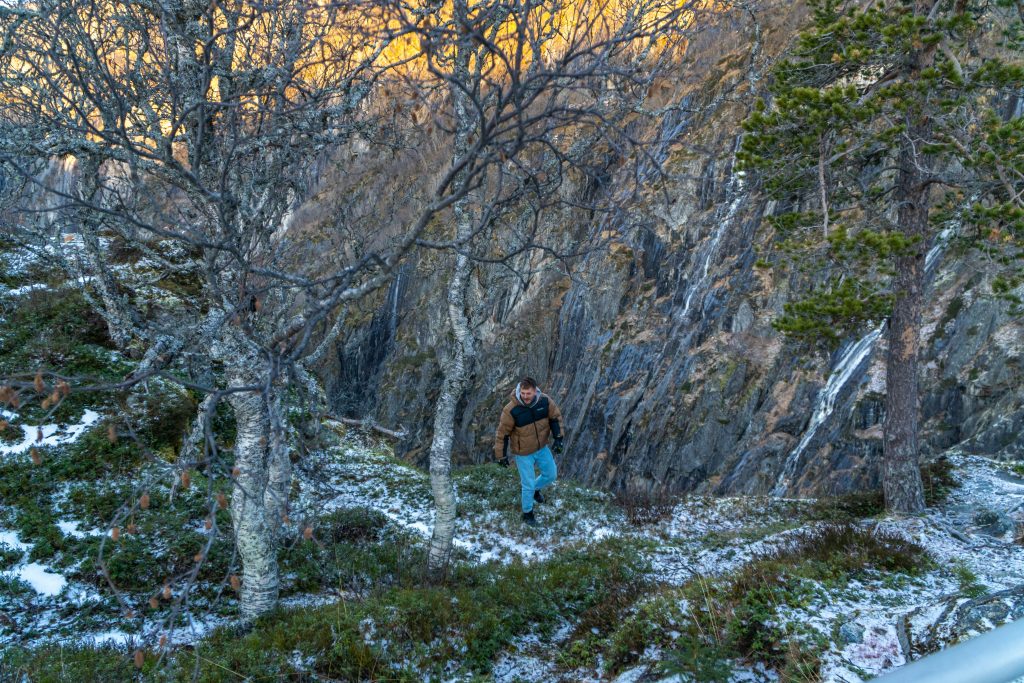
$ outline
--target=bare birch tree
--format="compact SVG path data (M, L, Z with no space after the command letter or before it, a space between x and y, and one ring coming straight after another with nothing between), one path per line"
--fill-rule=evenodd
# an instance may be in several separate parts
M409 240L382 239L367 253L339 259L325 278L303 267L287 219L313 179L303 169L310 158L360 132L359 110L380 70L374 64L385 43L364 45L361 32L346 29L358 16L339 6L284 1L268 4L241 2L211 3L186 1L167 3L42 2L4 15L8 41L4 55L3 150L7 168L31 181L52 159L74 159L79 186L73 194L42 186L38 192L60 195L50 221L24 219L18 226L21 240L60 255L66 270L93 283L92 302L106 319L114 342L139 359L133 378L136 382L157 374L167 377L185 355L197 353L223 367L222 379L212 386L192 377L192 387L208 392L194 430L204 448L191 450L177 463L182 475L199 466L232 480L231 513L242 568L241 614L252 618L274 606L279 588L275 538L287 513L290 467L280 400L291 367L304 351L310 323L384 282ZM179 300L157 312L143 310L113 269L107 246L114 243L148 256L165 275L181 274L199 283L198 297ZM230 459L218 457L208 419L222 398L233 407L237 435ZM82 248L68 248L61 235L81 234Z
M274 607L281 584L275 557L278 538L289 526L290 451L286 411L297 391L319 401L324 393L306 368L344 324L338 312L387 283L404 257L415 249L449 250L457 255L448 308L459 343L448 366L447 392L458 400L473 352L464 312L471 261L488 262L473 250L501 214L531 191L552 187L593 136L562 144L557 135L586 121L609 140L619 123L602 108L618 88L643 86L631 67L656 42L653 27L673 27L686 13L675 7L651 20L625 6L628 30L600 34L608 26L599 3L587 15L593 34L552 22L536 3L463 9L463 21L439 20L445 11L380 3L249 2L244 0L105 3L47 0L0 9L0 90L0 159L6 176L22 180L26 193L45 196L44 209L26 200L3 226L19 243L49 255L84 284L86 298L105 319L113 340L137 362L132 374L110 389L123 389L157 376L206 394L176 465L176 480L184 484L195 467L230 482L233 534L242 568L241 615L248 620ZM406 197L381 198L374 220L355 220L344 210L325 225L305 226L294 218L321 181L316 170L330 164L347 173L345 150L386 141L423 123L414 116L396 117L389 94L412 83L412 94L425 99L434 89L448 93L461 112L449 127L458 141L449 167L430 179L413 212L395 209ZM161 278L185 278L195 287L185 296L144 297L112 259L114 249L140 254ZM231 405L236 435L231 449L221 448L210 420L222 400ZM14 393L43 381L71 388L77 379L49 370L4 379ZM450 438L436 447L438 498L450 493ZM77 182L73 189L46 184L44 170L54 164L74 165ZM427 239L428 225L450 209L457 226L453 238ZM529 232L517 244L490 260L501 263L542 243ZM448 563L451 526L432 553L436 567ZM451 414L439 413L437 434L451 433ZM463 66L452 70L450 47L461 45ZM569 34L558 51L547 49L551 40ZM440 520L452 520L454 498ZM511 40L495 36L514 27ZM210 499L211 511L226 501Z
M72 0L4 8L0 152L5 171L48 199L46 212L32 213L30 204L4 227L22 244L53 255L67 271L87 282L86 296L107 321L113 339L138 362L122 388L158 375L207 394L176 469L184 482L193 467L232 481L231 518L242 568L241 615L248 620L274 607L279 589L275 541L288 517L290 458L283 405L291 388L320 393L303 366L319 330L342 306L383 286L436 214L465 194L491 159L479 155L437 178L417 213L398 223L349 222L344 214L322 229L331 252L317 256L291 217L316 184L313 162L331 163L341 146L386 134L376 87L403 57L392 49L403 37L388 26L382 6L282 0L270 3L234 2L106 3ZM141 300L111 261L113 246L143 255L163 277L184 276L197 284L194 296ZM236 435L230 454L218 449L209 418L222 399L233 407ZM73 192L41 182L41 171L54 162L75 164L78 183ZM204 371L181 377L192 358ZM8 378L11 388L32 381L30 376ZM66 380L52 369L46 379ZM81 236L69 246L66 234Z
M656 113L645 108L645 94L666 65L678 63L683 51L685 31L695 26L698 3L672 3L648 0L619 4L598 1L540 3L535 0L491 0L471 3L455 0L425 14L412 6L399 13L400 24L418 40L426 67L410 84L418 92L440 92L450 110L451 166L456 169L479 152L495 160L472 190L453 203L447 240L417 239L417 246L453 252L454 263L448 271L445 324L453 343L438 352L443 379L434 417L429 464L436 515L428 557L428 574L435 580L445 575L450 559L455 529L456 503L451 471L455 409L465 389L474 358L473 326L469 312L469 288L474 268L492 264L515 270L519 257L537 252L565 262L598 245L600 230L594 230L592 243L567 246L559 235L547 234L542 225L545 210L562 203L614 212L629 193L591 200L560 198L564 181L573 174L583 187L594 161L612 149L620 160L643 160L643 133L627 132L631 127L643 131L642 118ZM532 213L526 235L509 230L508 222Z

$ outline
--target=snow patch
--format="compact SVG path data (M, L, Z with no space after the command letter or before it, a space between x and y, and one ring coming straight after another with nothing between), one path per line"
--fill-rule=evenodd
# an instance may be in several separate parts
M39 594L49 596L59 595L67 584L67 580L63 575L48 570L47 566L33 562L18 566L4 574L21 580L28 584Z
M76 520L58 520L57 525L63 534L75 538L84 538L92 536L101 535L102 532L97 530L89 531L85 531L81 529L81 523Z
M16 532L0 530L0 545L7 546L16 551L21 551L24 555L14 567L0 574L6 578L17 579L24 582L33 588L39 595L54 596L60 594L68 582L62 574L52 571L47 567L37 562L26 563L24 554L32 548L32 544L21 541Z
M34 283L32 284L26 285L14 288L4 288L0 289L0 294L3 294L7 296L17 297L35 290L49 288L45 283Z
M82 638L96 646L105 645L123 645L135 639L138 636L116 629L89 634Z
M71 444L78 440L86 431L100 420L101 415L95 411L87 409L80 420L75 424L68 426L64 426L56 424L36 425L19 425L23 433L22 441L14 444L6 445L0 445L0 455L19 455L27 452L33 447L46 447ZM16 418L16 414L4 411L4 418L10 420Z
M20 541L16 533L11 531L0 531L0 545L5 545L10 547L10 549L24 551L30 549L32 545Z

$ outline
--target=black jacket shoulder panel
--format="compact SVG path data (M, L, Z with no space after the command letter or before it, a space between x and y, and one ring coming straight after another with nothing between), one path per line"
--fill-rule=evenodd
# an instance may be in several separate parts
M532 407L519 404L512 408L511 413L517 427L525 427L539 420L547 418L549 413L549 402L546 396L542 396L538 402Z

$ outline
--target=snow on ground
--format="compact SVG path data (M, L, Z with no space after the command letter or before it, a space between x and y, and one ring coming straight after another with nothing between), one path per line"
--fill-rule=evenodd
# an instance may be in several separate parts
M59 286L53 287L45 283L34 283L13 288L8 288L0 285L0 295L12 297L20 297L33 291L42 290L52 290L56 291L73 287L80 287L95 280L95 276L83 276L75 278L69 278Z
M14 288L0 288L0 293L5 295L14 297L23 295L32 291L42 289L48 289L47 285L43 283L36 283Z
M69 581L62 573L42 563L28 560L34 543L21 539L16 532L0 528L0 548L20 553L18 560L5 571L0 572L1 579L23 583L37 595L31 600L34 614L32 628L37 631L45 632L49 626L56 627L62 621L58 615L59 607L67 605L80 605L103 600L94 588L85 584ZM10 445L0 445L0 455L12 456L24 453L32 446L46 447L71 445L101 418L100 413L86 409L78 422L71 425L20 425L24 436L21 442ZM66 535L81 538L98 533L83 531L79 520L60 520L56 526ZM0 410L0 417L11 422L18 420L18 415L8 410Z
M14 576L27 583L38 593L45 596L58 596L68 583L63 575L48 570L46 566L36 562L32 562L17 566L12 572Z
M99 413L87 409L77 423L70 425L47 424L43 425L17 425L22 431L22 441L11 444L0 445L0 456L20 455L27 452L33 447L48 447L71 444L84 434L87 430L98 422L101 417ZM17 415L3 409L0 414L5 419L11 421L16 419ZM9 425L8 429L12 428L16 425Z
M122 645L142 640L154 642L164 634L172 644L194 643L216 627L231 622L228 618L212 614L184 614L184 624L169 632L163 620L144 618L134 623L140 630L110 628L94 631L97 623L95 615L86 619L88 625L83 627L78 618L91 610L67 608L96 607L111 600L107 590L98 590L90 584L71 580L52 567L28 559L35 543L20 540L17 533L0 528L0 549L20 553L15 563L0 573L0 580L8 582L12 592L29 591L28 596L15 598L0 591L0 616L7 617L5 600L14 600L14 604L30 616L24 624L27 636L8 629L0 620L0 645L10 641L31 644L52 640ZM50 260L81 249L83 245L81 234L65 233L58 243L43 245L37 249L29 248L10 249L0 254L0 267L8 277L21 278L19 286L10 287L0 284L0 296L16 298L38 290L60 291L94 282L96 276L66 277L60 282L33 282L43 271L52 272ZM70 446L103 418L96 410L85 410L77 422L70 424L22 424L16 412L0 408L0 418L9 423L0 442L0 458L25 456L32 448L64 448ZM80 520L65 517L55 523L64 536L79 539L104 534ZM140 284L133 289L135 293L163 293L160 289L147 284L139 275ZM136 265L114 265L129 278L138 275ZM177 257L186 256L179 247L170 242L167 251ZM61 499L68 494L66 490L52 500L56 510L60 509ZM109 351L111 362L121 359L117 352ZM100 238L101 245L107 245L109 238Z
M956 467L961 486L953 491L948 500L940 509L930 511L926 517L884 522L882 527L900 532L922 545L941 563L959 562L967 565L990 590L998 590L1018 585L1024 580L1024 547L1014 542L1018 524L1024 522L1024 479L994 465L990 460L975 456L953 455L951 459ZM978 518L986 512L995 528L986 530Z
M31 549L31 544L20 541L16 533L12 531L0 531L0 546L8 546L8 548L12 550L25 551Z
M75 538L84 538L95 535L100 535L104 532L98 530L86 531L81 529L81 522L77 520L58 520L57 525L61 532L67 536Z
M0 261L3 264L5 272L10 276L17 276L24 275L29 269L38 264L40 259L38 254L27 249L19 248L7 250L0 255Z
M664 583L681 586L696 576L720 575L731 572L760 555L767 553L784 543L795 531L794 512L807 506L807 502L763 497L728 498L697 497L685 499L674 507L670 518L647 532L660 540L659 545L650 553L655 575Z
M963 483L944 504L917 518L864 520L865 525L900 533L924 546L936 560L936 567L916 577L900 578L879 574L839 589L823 590L811 607L788 614L788 619L810 626L827 637L832 644L823 661L823 681L855 683L905 664L908 654L900 632L903 628L912 643L922 638L940 616L948 613L949 598L963 590L952 567L963 567L973 573L985 593L1024 585L1024 547L1014 542L1014 519L1024 516L1024 481L988 459L952 454L955 474ZM528 561L542 560L561 547L613 535L631 535L654 542L648 553L656 580L678 586L694 577L728 573L778 546L803 529L798 512L809 502L767 498L687 498L675 506L667 520L639 529L628 526L619 510L596 497L591 505L576 505L577 486L561 481L549 495L554 504L538 505L538 516L546 526L537 531L523 528L515 508L518 492L511 484L507 503L483 503L456 477L460 508L473 510L457 519L456 545L476 562L516 556ZM379 511L398 525L427 538L433 522L428 475L371 450L349 447L323 453L328 493L325 510L362 505ZM585 680L585 672L555 674L551 662L529 637L517 641L495 666L495 680ZM737 673L735 680L771 681L774 675L757 667ZM1008 521L993 532L978 525L993 519ZM647 665L622 675L623 683L641 675ZM982 631L996 624L979 625ZM839 642L832 642L840 628ZM1024 618L1024 605L1017 607Z
M536 530L525 527L519 519L519 488L512 481L495 504L494 491L482 496L456 474L455 483L460 512L456 522L455 545L471 559L479 562L516 557L530 561L544 560L560 548L623 534L649 537L659 545L650 558L664 581L681 585L694 574L721 573L744 562L785 537L786 531L751 544L740 538L711 549L703 541L710 534L730 534L759 527L784 524L797 502L770 498L726 498L694 497L678 503L667 520L640 530L629 526L621 510L610 503L608 494L582 488L570 482L559 481L546 493L550 501L534 506L540 525ZM432 498L427 473L395 462L385 453L350 445L318 454L319 460L307 467L314 475L306 480L308 505L313 500L321 513L349 507L366 507L379 511L400 527L429 539L433 521Z
M45 596L54 596L59 595L68 582L60 573L50 571L48 567L37 562L26 562L25 559L32 548L32 544L21 541L16 533L11 531L0 530L0 546L4 546L10 550L22 552L22 558L10 569L0 573L3 578L13 578L23 581L39 594Z
M955 475L962 483L943 504L920 517L864 520L862 524L904 535L928 549L937 566L913 577L874 574L838 588L822 589L808 607L786 611L787 622L800 623L824 635L830 644L823 658L822 681L858 683L920 656L912 646L937 632L943 645L964 635L940 623L968 599L962 596L964 576L973 576L981 593L1021 588L1021 600L1005 599L970 623L966 636L991 628L1004 618L1024 618L1024 546L1015 543L1016 525L1024 516L1024 480L990 460L952 453ZM549 501L536 507L542 527L530 530L519 521L517 482L513 474L479 474L479 470L455 475L459 509L455 544L466 560L477 562L545 559L561 548L615 536L636 537L650 561L654 579L668 586L682 585L694 577L730 573L804 529L808 502L760 497L727 498L689 497L675 504L664 520L639 528L629 525L621 509L611 504L609 496L561 480L548 493ZM341 446L312 454L298 465L300 505L323 515L342 508L365 507L379 511L398 526L427 541L432 527L432 502L428 474L399 463L384 450L348 440ZM560 671L556 664L556 653L572 632L570 623L545 643L532 634L516 640L495 664L494 680L594 680L595 671ZM32 544L0 528L0 544L24 555L6 574L24 580L46 604L101 600L99 593L67 582L58 572L27 560ZM166 624L146 621L135 634L111 628L85 636L97 642L122 643L159 637ZM75 426L42 425L45 444L68 444L100 418L89 410ZM210 616L175 631L173 642L192 643L229 618ZM652 649L638 666L619 675L617 683L648 680L660 653ZM756 665L736 670L733 681L773 681L776 675ZM79 538L101 532L87 529L77 520L62 518L57 524L64 534ZM288 597L286 606L323 604L339 599L336 594ZM3 453L24 452L28 445L5 446ZM495 481L507 482L508 490L493 491Z
M495 663L492 673L494 683L517 683L521 681L545 681L568 680L581 683L601 681L592 670L578 669L569 672L559 671L555 661L551 657L551 648L558 648L567 642L573 630L573 624L566 621L547 639L542 639L534 633L514 639L510 649L502 653Z
M621 533L622 515L609 506L585 506L572 499L568 500L556 492L549 503L535 506L539 520L551 522L536 529L525 530L519 519L519 489L511 487L498 507L465 491L461 480L456 476L456 491L461 511L456 521L455 544L469 559L480 562L518 557L530 561L544 560L559 548L586 540L592 540ZM321 453L317 462L309 467L318 481L306 481L311 488L306 502L314 501L319 512L324 513L343 508L366 507L379 511L399 527L429 539L433 522L432 499L427 474L397 463L384 453L350 446ZM604 499L600 494L589 493L597 501Z
M39 595L51 597L60 595L69 582L64 576L37 562L25 562L33 544L20 540L15 532L0 529L0 546L6 546L11 550L23 552L22 558L10 569L0 574L7 578L15 578L26 583ZM90 427L100 419L99 413L87 409L78 423L69 426L52 424L44 425L20 425L24 436L22 442L11 445L0 445L0 455L14 455L27 452L32 445L45 446L68 445L75 442ZM78 523L73 521L61 522L61 529L70 535L77 532ZM0 410L0 417L6 420L12 421L17 419L17 414L7 410Z
M962 482L945 503L920 517L879 520L877 528L896 532L924 546L937 562L937 568L901 586L889 587L882 581L854 583L830 597L830 605L816 604L802 617L824 634L831 634L834 625L841 625L841 639L852 641L836 643L826 657L822 680L843 683L856 683L907 663L907 647L922 641L934 632L954 640L963 634L950 632L942 620L952 608L968 602L952 568L965 567L975 576L984 593L1024 587L1024 546L1014 542L1014 521L1019 521L1024 500L1024 481L983 457L952 455L956 477ZM1024 602L995 603L996 613L1013 618L1024 618ZM973 635L999 624L976 619L969 612L966 623L977 625L966 635ZM985 530L977 524L980 516L982 521L994 517L1005 520L1002 526ZM901 645L901 629L907 634Z

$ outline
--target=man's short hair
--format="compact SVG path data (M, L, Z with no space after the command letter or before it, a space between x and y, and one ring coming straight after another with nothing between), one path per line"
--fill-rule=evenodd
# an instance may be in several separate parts
M526 376L521 379L519 383L521 389L537 389L537 382L532 377Z

